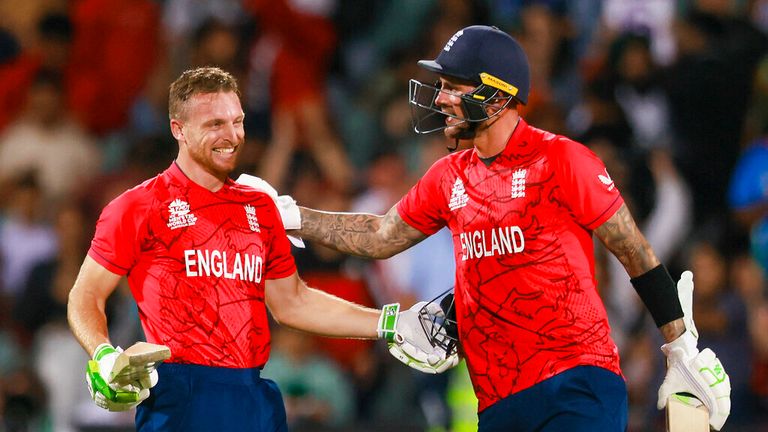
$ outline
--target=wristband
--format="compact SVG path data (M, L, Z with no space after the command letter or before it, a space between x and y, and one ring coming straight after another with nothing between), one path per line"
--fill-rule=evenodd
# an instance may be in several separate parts
M400 305L397 302L392 304L388 304L383 306L378 325L378 336L385 339L389 342L393 342L395 340L396 332L396 328Z
M107 343L103 343L96 347L94 351L92 358L97 361L101 360L106 355L117 351L111 344Z
M653 318L657 327L660 327L670 322L685 317L681 307L675 283L664 266L661 264L638 277L630 279L632 284Z

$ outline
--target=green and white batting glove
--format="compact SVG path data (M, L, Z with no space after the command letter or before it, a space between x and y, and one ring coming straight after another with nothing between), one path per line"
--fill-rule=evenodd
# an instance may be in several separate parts
M87 386L92 398L98 407L111 411L125 411L133 408L149 397L150 393L149 389L157 383L157 372L149 373L146 377L142 377L134 384L120 386L108 381L116 360L122 351L119 347L115 347L105 343L98 346L94 352L93 359L88 361L85 377Z
M279 195L276 189L266 181L258 177L246 174L242 174L237 178L236 182L253 188L263 192L270 196L273 200L277 207L286 230L296 230L301 229L301 218L299 209L295 200L290 195ZM300 238L292 235L288 235L289 239L294 246L301 248L305 247L303 240Z
M378 335L387 341L390 353L400 361L410 367L425 373L436 374L441 373L457 365L460 360L455 352L450 355L441 347L432 343L428 334L422 324L420 316L420 311L426 304L428 313L438 315L444 313L439 305L432 303L420 302L403 312L399 312L400 307L397 303L384 306L378 323ZM423 325L432 326L431 321L426 321ZM444 328L439 331L445 332Z
M720 430L730 414L731 402L730 398L731 386L729 378L720 361L712 350L707 348L700 352L697 347L698 337L692 314L693 275L689 270L682 274L677 286L684 313L684 320L687 330L680 337L669 343L662 345L661 349L667 357L668 371L658 393L657 409L665 408L669 397L673 395L683 402L695 406L699 406L699 401L708 409L710 425L714 430ZM699 400L695 400L687 395L691 395Z

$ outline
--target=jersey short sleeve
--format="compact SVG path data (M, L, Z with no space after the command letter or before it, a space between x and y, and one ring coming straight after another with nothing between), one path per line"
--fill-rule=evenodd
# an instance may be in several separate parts
M276 223L274 229L274 237L268 259L269 263L264 274L266 279L278 279L287 277L296 272L296 268L294 259L291 253L291 248L290 243L287 238L283 224L276 207L273 205L274 210L279 223Z
M562 188L563 198L578 224L588 229L593 230L609 219L623 205L623 200L616 186L610 176L603 162L586 146L565 138L561 138L552 144L549 154L550 161L552 161L556 175Z
M397 212L404 221L426 235L432 235L446 225L445 219L446 211L445 205L446 199L440 191L443 174L448 168L447 158L443 158L434 163L424 175L397 204Z
M149 197L141 194L134 190L125 193L115 199L104 208L96 225L96 231L88 255L112 273L124 276L135 264L140 252L140 244L137 240L141 237L140 232L144 228L147 212L150 206Z

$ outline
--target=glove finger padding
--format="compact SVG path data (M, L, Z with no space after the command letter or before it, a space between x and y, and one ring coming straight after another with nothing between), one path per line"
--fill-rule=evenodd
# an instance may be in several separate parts
M86 371L85 377L87 386L90 394L97 406L110 411L125 411L133 408L149 397L150 393L148 388L142 389L134 385L118 386L114 384L108 384L100 372L99 362L93 360L89 360Z
M459 360L458 355L454 354L446 358L441 358L438 354L432 353L426 353L419 350L406 342L401 344L392 343L388 344L389 350L392 355L400 361L410 367L425 373L434 374L439 374L457 365Z
M730 412L730 397L731 387L729 378L721 363L712 350L707 348L703 350L691 359L675 355L671 351L668 355L670 362L666 376L662 385L659 390L657 407L661 409L666 406L668 397L677 393L688 393L693 395L701 401L709 411L710 425L716 430L720 430L724 424Z

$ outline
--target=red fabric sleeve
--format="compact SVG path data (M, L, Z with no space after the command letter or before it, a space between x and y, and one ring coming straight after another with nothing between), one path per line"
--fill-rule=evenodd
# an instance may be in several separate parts
M123 275L127 274L137 261L141 245L141 234L145 226L145 216L149 214L150 200L137 195L135 191L129 191L112 201L104 208L96 225L96 231L88 255L108 270L116 274Z
M589 149L583 145L568 139L563 138L552 144L549 155L563 190L564 200L570 209L578 223L589 230L594 230L611 217L620 208L624 201L619 191L611 179L603 162Z
M448 160L444 158L434 163L424 175L397 204L397 212L404 221L426 235L432 235L446 225L446 218L448 211L446 205L448 201L440 190L443 174L448 168Z
M291 253L291 248L289 240L287 238L283 223L280 217L276 207L270 198L265 193L263 198L269 200L276 220L272 234L274 237L271 243L271 247L268 252L267 263L267 267L265 270L265 279L278 279L290 276L297 271L294 259Z

